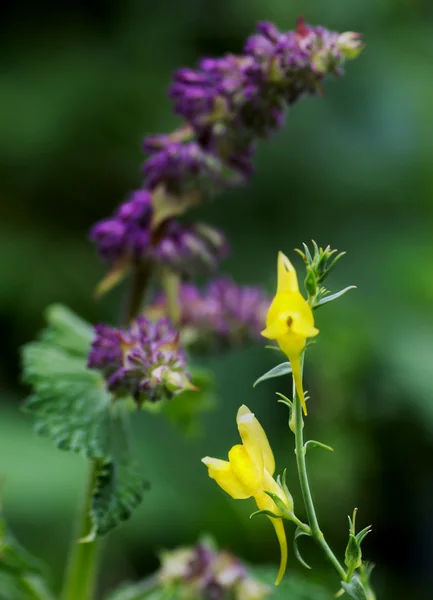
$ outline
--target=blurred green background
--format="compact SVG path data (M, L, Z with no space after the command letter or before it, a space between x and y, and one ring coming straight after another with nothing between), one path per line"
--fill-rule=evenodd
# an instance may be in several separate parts
M311 395L307 434L336 448L333 455L318 451L310 457L310 471L322 526L340 555L345 547L348 513L359 506L359 525L373 524L373 533L364 545L365 556L376 562L375 582L381 598L431 600L433 584L433 467L433 276L432 196L433 188L433 4L428 0L185 0L66 1L60 4L24 1L2 7L0 103L0 320L1 330L0 379L2 414L0 421L0 469L5 507L10 521L23 543L50 564L53 585L58 589L76 505L83 489L85 466L81 459L55 450L49 441L33 436L30 420L20 413L20 403L26 392L19 384L19 347L41 329L44 306L61 301L89 320L115 321L122 292L120 288L96 304L91 293L104 270L86 236L91 223L110 214L127 193L140 184L141 142L146 133L170 130L176 123L165 91L174 68L193 64L200 56L239 51L258 20L272 20L282 29L293 28L300 12L310 22L338 30L362 31L367 47L359 59L348 65L345 78L327 82L324 98L306 98L291 109L286 129L259 149L256 174L247 188L228 193L196 211L197 216L226 230L233 252L222 268L243 283L261 283L273 292L276 252L281 249L288 253L310 238L348 252L329 283L333 290L354 283L358 289L318 313L319 339L308 355L307 386ZM290 463L289 478L301 512L286 410L275 402L275 390L282 389L283 379L252 390L252 382L278 359L260 346L213 360L218 398L215 412L205 418L201 435L189 441L161 417L141 413L136 420L136 445L152 490L132 520L108 537L100 589L107 590L123 579L139 577L156 568L158 549L195 541L202 530L213 533L218 542L254 562L279 559L273 531L265 519L248 520L254 504L231 501L207 477L199 458L206 454L222 457L237 439L234 417L239 404L246 403L262 421L275 450L279 471ZM307 540L304 553L315 568L311 577L328 582L334 592L337 581Z

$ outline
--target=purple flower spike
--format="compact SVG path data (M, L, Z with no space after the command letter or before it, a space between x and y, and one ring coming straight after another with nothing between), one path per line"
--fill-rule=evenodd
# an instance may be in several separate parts
M184 345L196 351L220 351L235 346L241 346L260 339L260 332L264 326L267 311L272 299L265 295L259 288L247 286L239 286L228 278L221 278L212 282L203 293L192 284L183 284L180 289L181 321L181 338ZM164 295L160 295L146 313L151 318L159 318L166 313L166 300Z
M176 113L186 121L179 136L152 136L145 141L145 148L151 155L144 166L147 188L152 189L163 184L170 192L181 196L192 188L209 193L221 186L232 186L245 182L252 171L250 164L239 167L254 147L257 139L268 137L283 126L286 106L292 104L304 95L320 92L322 79L328 74L341 75L344 61L356 57L363 48L358 34L351 32L340 34L331 32L321 27L311 27L300 19L295 30L283 33L272 23L262 22L258 24L256 33L247 40L243 54L239 56L229 54L219 58L202 58L197 69L181 68L175 73L169 92Z
M119 396L131 395L139 406L146 400L153 402L163 398L168 398L185 389L195 389L186 370L186 358L178 343L178 334L172 327L166 318L153 323L141 315L127 329L123 330L104 325L96 325L95 335L88 358L88 367L100 371L107 383L108 389Z
M153 209L150 192L142 190L133 193L117 210L114 217L101 221L94 226L90 235L102 258L111 263L122 261L126 263L135 263L152 262L168 266L184 275L212 272L216 269L221 259L228 255L228 245L224 235L212 227L202 224L184 225L172 219L165 220L156 230L152 230ZM244 164L238 167L244 169Z
M132 193L126 202L120 206L113 217L99 222L93 227L90 233L90 237L97 247L101 256L109 262L114 262L122 258L129 259L135 259L143 254L150 242L150 228L152 213L151 195L146 190L140 190Z

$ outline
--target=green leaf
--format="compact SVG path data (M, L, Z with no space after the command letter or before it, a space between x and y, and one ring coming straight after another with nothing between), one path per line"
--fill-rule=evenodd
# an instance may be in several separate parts
M354 576L349 583L341 582L343 588L349 597L353 600L368 600L367 594L362 584L357 576Z
M47 311L48 328L43 332L39 341L28 344L23 350L24 380L33 387L33 393L25 404L24 409L35 417L35 430L50 439L61 449L77 452L95 461L96 470L91 508L92 529L88 534L85 541L90 541L99 535L103 535L127 518L141 501L145 485L137 465L131 456L127 428L129 416L127 412L126 402L118 399L114 402L112 396L106 389L104 380L100 374L87 368L86 361L92 335L91 327L64 307L54 306Z
M298 560L305 568L310 569L311 569L311 565L310 567L303 558L299 550L298 545L298 539L303 536L311 537L309 534L297 527L294 537L294 551L295 555Z
M260 383L269 379L275 378L290 374L292 371L291 367L290 362L284 362L270 370L266 373L257 379L253 385L254 388Z
M93 525L92 531L85 541L92 541L97 536L103 536L125 520L129 519L135 508L141 503L144 491L149 487L143 478L138 464L132 457L130 446L129 423L129 414L124 406L118 403L112 413L110 424L110 450L111 458L98 460L95 476L91 506L91 517Z
M0 600L52 600L53 597L49 591L43 578L43 565L31 555L19 544L8 530L3 516L0 512Z
M353 289L356 289L356 286L349 286L333 294L322 297L321 299L316 302L314 308L317 308L323 305L333 301L339 298L349 291Z
M103 536L113 529L123 521L129 519L135 508L141 503L145 486L140 470L135 462L126 457L122 459L102 461L98 467L92 500L91 514L94 528L90 535L85 541L92 541L98 536Z
M51 326L43 332L42 339L46 342L53 345L58 346L72 354L75 354L81 357L86 357L93 337L93 330L90 324L83 320L63 305L57 304L49 306L46 312L46 320Z
M333 448L320 442L313 440L308 440L304 445L304 450L306 451L310 448L320 448L333 452Z
M109 452L108 448L109 412L111 396L106 390L102 377L96 372L86 368L85 359L71 355L60 347L43 342L35 342L27 345L23 351L24 378L27 383L33 386L33 393L24 404L24 410L34 415L36 432L52 440L58 448L81 453L90 458L105 457Z

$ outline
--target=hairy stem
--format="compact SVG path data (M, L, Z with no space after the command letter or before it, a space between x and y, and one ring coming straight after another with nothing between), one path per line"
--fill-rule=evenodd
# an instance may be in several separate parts
M301 403L294 385L294 393L293 395L295 415L295 434L296 456L297 466L301 489L308 519L311 529L311 535L322 549L326 556L333 566L343 581L346 581L346 572L332 551L325 539L319 525L310 488L307 471L306 458L306 449L304 448L303 431L303 419Z

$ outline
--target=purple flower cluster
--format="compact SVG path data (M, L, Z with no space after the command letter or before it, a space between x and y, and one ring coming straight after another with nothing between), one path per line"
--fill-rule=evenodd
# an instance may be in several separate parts
M188 274L203 271L214 271L220 260L228 254L228 247L224 234L204 224L184 225L173 219L166 220L156 229L152 231L152 218L154 213L151 195L148 191L139 190L132 193L127 201L120 205L113 217L101 221L95 224L90 233L91 240L95 243L102 258L111 263L123 261L135 263L150 261L170 266L179 271Z
M221 600L228 597L238 600L264 600L272 591L265 585L250 576L246 568L239 559L228 552L215 550L204 544L199 544L191 548L183 548L162 554L162 564L158 576L161 585L172 590L176 589L181 597L201 598L208 600Z
M190 349L202 352L206 350L216 351L238 346L260 339L260 332L264 326L266 314L272 299L265 295L259 288L251 286L240 286L228 278L224 277L214 280L203 293L195 286L191 284L183 284L179 291L179 302L181 309L180 327L182 343ZM159 318L166 314L167 309L165 296L160 294L149 308L146 314L151 318Z
M166 318L153 323L141 315L125 331L102 324L95 325L95 335L88 358L88 367L100 371L107 383L108 389L118 395L131 395L140 406L147 399L153 402L159 399L169 397L185 389L194 389L186 369L186 358L179 346L177 333Z
M247 40L243 54L239 56L229 54L220 58L205 58L200 61L198 69L182 68L177 71L169 91L176 113L185 120L186 125L172 135L153 136L144 141L144 148L151 155L144 164L145 186L151 190L162 184L171 193L182 195L194 188L207 192L220 185L225 186L244 182L252 172L252 157L257 139L267 137L284 124L285 107L307 94L316 94L321 88L321 82L327 74L341 75L344 61L357 55L363 49L359 36L351 32L343 34L331 32L321 27L307 26L301 18L295 31L282 33L272 23L258 23L257 32Z

